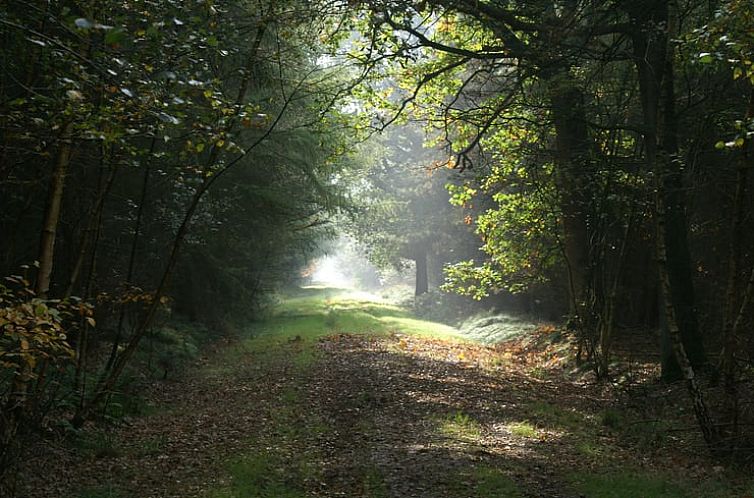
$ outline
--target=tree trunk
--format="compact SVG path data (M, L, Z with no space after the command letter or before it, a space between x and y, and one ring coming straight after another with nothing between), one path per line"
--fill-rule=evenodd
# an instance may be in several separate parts
M418 296L428 292L428 276L427 253L425 249L418 249L414 251L414 258L416 265L415 295Z
M590 358L592 349L589 345L595 330L594 272L591 249L591 225L593 192L592 179L593 163L585 113L583 92L573 84L567 70L563 69L547 77L548 90L555 131L555 148L556 180L562 217L563 240L562 247L568 273L571 319L579 333L579 349L588 348Z
M97 386L91 399L80 407L72 420L73 427L80 427L89 416L94 408L114 387L123 370L135 351L141 339L147 332L158 309L167 287L168 281L177 262L180 249L187 234L192 219L201 199L211 183L206 181L196 192L192 198L174 239L168 260L160 281L153 295L152 300L132 337L128 341L124 350L113 363L112 368L107 371Z
M63 128L60 140L60 146L54 162L42 227L39 254L39 268L35 289L37 296L45 298L49 290L54 254L55 239L61 208L65 179L71 156L71 136L73 128L72 123L68 123ZM24 360L14 373L9 395L0 413L0 487L4 486L11 465L18 447L17 434L28 409L28 394L33 375L31 363ZM20 350L22 355L28 351L29 346L22 341Z
M71 157L72 145L71 141L72 137L73 123L69 123L64 125L60 140L60 145L53 168L48 194L41 234L38 258L39 267L35 290L38 297L46 297L49 291L54 258L55 241L60 214L66 176Z
M673 303L672 287L670 277L667 253L665 243L666 238L665 227L666 217L662 181L656 181L656 222L657 234L656 238L659 274L661 287L665 297L663 310L670 340L675 356L676 361L679 366L686 384L693 406L693 410L705 441L710 449L714 451L718 448L719 440L718 432L706 405L702 391L696 379L694 369L686 352Z
M673 365L663 364L663 375L669 375L667 368L675 367L686 384L696 418L705 441L711 450L716 450L719 442L718 432L706 406L703 394L696 379L694 359L688 354L687 345L698 355L701 347L693 304L693 290L687 238L684 199L681 192L682 168L678 153L672 53L668 55L668 40L674 32L675 16L669 9L671 0L628 3L634 26L632 39L638 74L644 121L644 142L647 166L650 172L654 172L656 241L658 273L661 293L661 314L664 319L664 343L672 352ZM667 32L658 32L658 26L668 26Z
M725 396L725 407L731 423L729 435L734 450L739 428L739 408L737 382L737 369L735 352L740 346L739 338L740 326L751 298L754 271L753 269L739 306L737 296L741 270L741 249L743 238L742 226L747 212L746 195L747 197L748 171L752 167L750 153L751 144L749 138L744 138L741 156L737 166L736 182L730 240L728 278L724 307L722 335L723 345L720 357L720 367L723 377ZM750 92L746 115L746 123L754 117L754 87Z
M203 197L213 184L238 163L251 151L268 139L271 134L275 131L294 99L300 87L307 80L305 75L299 82L298 86L288 95L276 117L265 132L232 160L225 163L219 170L209 174L216 165L220 152L219 146L213 146L205 165L205 179L202 184L198 186L190 201L181 223L175 235L167 262L148 308L122 352L113 363L112 368L105 373L95 388L91 398L78 409L71 420L74 427L79 427L87 420L98 403L112 390L128 362L133 355L139 343L148 330L165 294L168 282L177 263L180 250L187 235L194 215ZM226 130L231 132L234 122L227 124ZM253 62L253 57L248 64L250 68ZM241 92L246 90L242 84ZM247 78L251 77L246 73Z
M693 280L693 267L688 243L683 182L683 166L678 157L677 122L675 107L673 64L672 54L668 54L668 33L661 31L658 27L674 22L673 16L668 15L669 1L659 1L627 3L634 26L632 41L638 75L644 122L644 140L647 169L659 176L658 182L665 207L664 246L667 252L667 271L672 293L660 297L661 306L671 296L683 344L691 364L695 368L702 367L706 361L696 316ZM684 374L677 360L668 323L664 323L665 314L661 313L662 377L667 380L683 378Z
M614 330L616 321L615 314L619 286L625 266L629 238L631 234L635 217L634 209L637 202L633 201L631 207L629 214L628 222L624 231L620 249L617 259L615 273L608 294L605 299L604 310L601 315L601 321L599 341L600 345L599 352L599 367L597 371L598 378L607 378L609 374L609 364Z
M724 307L723 326L723 348L721 356L721 370L724 376L726 384L731 383L735 368L734 353L738 346L738 342L733 331L733 325L737 317L737 293L739 289L741 254L741 249L743 237L742 227L747 208L746 198L747 192L748 172L752 165L749 151L750 141L745 137L741 156L736 167L736 186L731 227L731 236L729 248L728 277ZM750 93L745 123L749 121L754 117L754 88Z

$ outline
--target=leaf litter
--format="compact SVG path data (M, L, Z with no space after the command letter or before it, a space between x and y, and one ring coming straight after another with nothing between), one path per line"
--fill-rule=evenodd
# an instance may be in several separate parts
M651 454L621 444L617 435L598 420L602 409L616 400L615 388L568 379L561 356L566 353L530 337L492 346L392 333L385 336L338 334L311 342L294 340L282 341L274 347L237 355L231 368L223 351L204 359L203 366L181 380L154 383L148 396L155 405L168 408L151 415L130 419L105 431L113 451L95 454L72 450L64 444L41 443L26 461L20 495L30 498L76 497L84 490L113 489L118 498L248 496L273 497L272 488L262 482L255 494L221 494L234 486L228 463L244 455L274 455L273 471L292 482L301 497L355 497L458 498L482 496L579 497L569 476L575 473L599 473L628 461L635 468L694 468L702 479L705 473L695 459L657 461ZM496 493L485 480L490 471L512 486ZM217 374L208 374L213 366L226 367ZM300 361L308 349L312 359ZM545 368L548 376L532 373Z

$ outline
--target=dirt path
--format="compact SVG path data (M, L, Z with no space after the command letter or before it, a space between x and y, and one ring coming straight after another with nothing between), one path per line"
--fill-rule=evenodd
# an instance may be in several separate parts
M493 347L395 333L372 335L339 333L316 338L282 337L259 347L255 340L220 348L203 360L201 368L184 380L156 383L149 396L160 409L155 414L126 420L106 433L90 431L74 451L69 445L41 447L27 459L19 494L25 498L294 498L305 497L418 498L565 497L594 496L695 496L660 483L662 493L613 495L585 492L581 481L597 478L608 484L615 469L642 471L657 464L637 450L618 444L619 438L606 427L604 410L610 403L600 387L570 383L554 369L545 375L527 366L527 354L515 346Z
M457 360L459 349L443 342L404 337L387 340L348 336L321 345L325 352L320 370L308 388L308 405L317 407L332 425L340 429L339 433L329 433L324 442L334 463L331 468L333 496L355 496L348 492L358 488L357 478L371 468L380 473L388 497L475 497L481 469L501 474L496 480L510 480L508 487L517 488L525 496L569 496L553 471L552 462L560 457L559 444L544 433L534 438L513 436L507 423L514 419L522 398L528 402L547 393L538 383L529 393L520 389L521 379L514 375L493 375L470 362ZM472 356L477 347L464 348L464 356Z
M139 497L199 497L228 486L227 462L238 455L259 454L272 461L292 464L290 486L303 496L426 497L475 497L479 486L502 486L526 496L573 496L558 474L564 460L577 458L558 431L535 427L532 433L514 434L516 424L531 415L532 406L547 407L555 393L549 383L532 379L505 367L483 368L494 355L490 348L398 335L382 337L340 335L324 338L309 346L295 341L284 343L275 351L240 354L230 369L210 370L187 381L157 385L152 395L165 410L149 417L137 418L108 433L99 435L90 451L74 452L54 447L30 460L31 466L53 468L55 473L30 473L22 497L86 496ZM262 491L244 496L275 496Z

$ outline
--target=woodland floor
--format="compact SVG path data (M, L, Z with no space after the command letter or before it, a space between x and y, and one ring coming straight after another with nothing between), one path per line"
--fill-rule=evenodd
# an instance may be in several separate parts
M454 338L452 328L414 319L404 310L362 297L350 298L314 290L285 303L254 337L222 344L202 358L196 368L179 379L154 383L148 396L153 407L149 415L128 418L104 433L91 427L73 449L70 443L43 447L28 458L20 496L31 498L96 498L199 497L203 498L386 497L683 497L750 496L750 491L732 469L710 465L695 447L694 436L660 435L655 422L630 419L628 407L616 388L568 378L561 364L564 349L556 343L516 340L490 347ZM551 336L556 332L544 327L532 335Z

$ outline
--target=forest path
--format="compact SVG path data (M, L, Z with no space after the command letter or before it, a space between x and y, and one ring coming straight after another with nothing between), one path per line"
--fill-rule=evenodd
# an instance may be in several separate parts
M670 482L632 474L648 463L641 455L621 448L604 424L603 396L595 386L574 384L540 370L556 358L543 358L532 368L530 354L515 343L494 347L460 341L450 327L414 319L405 310L363 295L345 297L334 292L314 290L285 302L257 336L222 347L202 360L203 366L187 379L156 384L152 396L159 408L155 414L136 418L100 437L88 452L53 451L30 460L31 467L47 466L49 473L30 473L24 484L29 498L56 497L97 498L197 497L208 498L289 498L308 497L419 498L631 496L696 496ZM598 490L614 488L619 477L618 494L605 494Z

